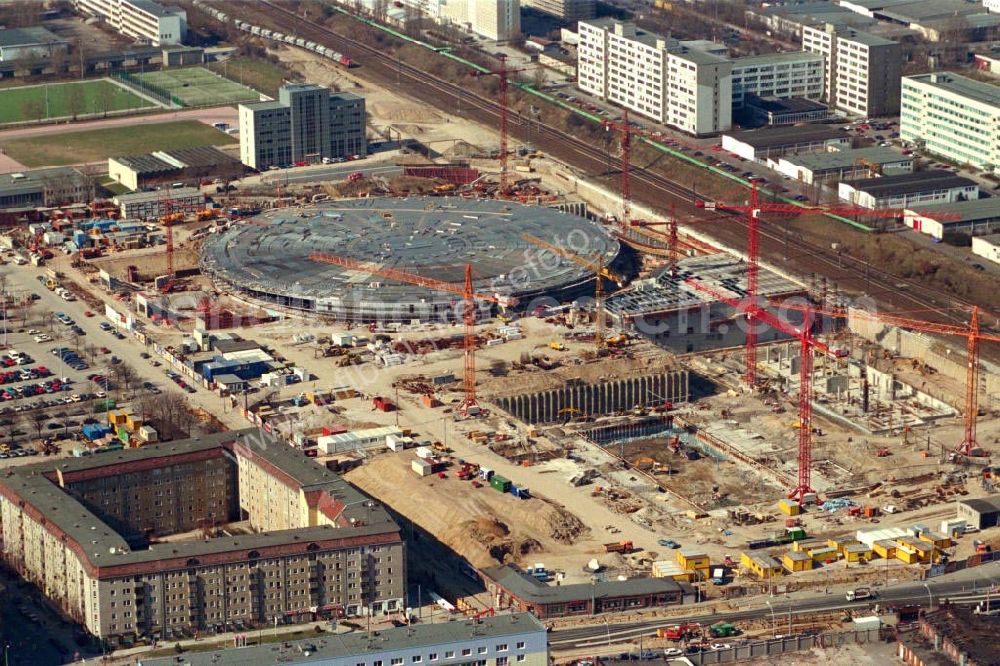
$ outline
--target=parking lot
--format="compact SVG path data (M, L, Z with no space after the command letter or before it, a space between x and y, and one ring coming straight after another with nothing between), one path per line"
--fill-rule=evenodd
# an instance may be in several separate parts
M78 435L85 424L104 421L106 411L134 394L159 394L172 383L177 391L195 392L194 387L179 385L165 374L161 364L124 334L114 329L101 314L90 311L84 303L63 298L44 286L43 268L7 265L0 266L0 275L5 275L8 292L32 295L33 303L25 320L11 315L6 332L6 348L0 350L0 421L7 429L0 445L0 466L30 462L39 453L34 445L37 440L50 440L49 454L68 454L68 443ZM127 389L116 377L116 371L124 361L135 371Z

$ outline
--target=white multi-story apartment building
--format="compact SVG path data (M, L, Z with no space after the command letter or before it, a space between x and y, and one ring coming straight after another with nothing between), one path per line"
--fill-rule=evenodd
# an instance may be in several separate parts
M978 168L997 170L1000 165L1000 87L971 79L952 73L939 72L905 77L902 80L900 133L903 140L914 143L931 153L964 164L972 164Z
M803 26L802 46L804 50L820 54L826 58L826 72L823 97L831 106L848 113L864 117L893 115L899 111L899 82L902 76L902 53L900 43L846 27L826 24L819 26Z
M118 32L131 38L157 46L183 43L187 30L187 16L185 11L178 7L163 6L151 0L75 0L76 7L79 11L103 18L108 25Z
M824 65L825 59L821 54L803 51L743 57L732 60L732 106L734 110L742 108L746 95L753 94L762 97L773 97L784 99L793 97L817 100L823 96L824 84Z
M1000 0L982 0L982 5L988 12L993 13L1000 13Z
M677 41L636 29L635 24L609 19L579 22L578 69L578 86L584 91L608 100L659 122L670 124L693 134L707 134L727 130L731 124L731 64L726 58L688 47Z
M508 41L520 35L520 0L468 0L468 14L470 26L473 32L492 40L501 41Z

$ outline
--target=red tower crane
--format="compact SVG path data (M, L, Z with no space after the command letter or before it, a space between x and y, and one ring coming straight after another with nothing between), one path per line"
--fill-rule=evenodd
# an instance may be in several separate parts
M475 307L476 301L495 303L503 307L514 305L517 300L496 294L492 295L474 292L471 263L466 265L464 285L458 285L406 272L398 269L390 268L322 252L313 252L308 256L311 260L369 273L407 284L413 284L441 292L462 295L462 314L465 326L464 347L464 398L459 410L464 414L473 415L478 413L479 407L476 395L475 364L476 337L474 328L476 321Z
M626 231L631 224L631 195L630 178L631 156L631 134L643 134L642 130L630 125L628 118L628 109L624 107L620 123L605 119L602 124L607 131L615 130L621 132L620 142L621 150L621 185L622 213L620 224L622 231Z
M959 453L969 456L979 449L977 435L979 364L979 347L981 341L1000 342L1000 335L980 332L980 314L977 306L972 307L969 324L965 325L935 323L887 314L876 314L858 309L828 308L808 306L793 303L775 302L777 306L787 309L806 310L836 318L855 318L898 327L932 333L962 337L967 340L967 367L963 441L956 447Z
M499 128L500 140L499 145L500 177L499 193L505 196L510 190L508 166L508 99L509 75L527 70L532 68L524 68L508 69L506 65L506 55L498 54L497 58L500 64L497 70L489 71L474 71L470 74L475 77L494 75L498 76L499 84L498 102L499 108Z
M690 279L685 281L695 288L736 309L748 313L753 309L754 318L771 327L798 338L800 345L800 384L798 402L799 429L798 436L798 471L797 486L787 495L791 499L796 499L801 505L808 494L816 494L811 486L812 390L813 353L817 350L833 358L841 358L847 356L846 350L834 349L813 337L811 331L812 313L807 305L804 309L804 323L799 329L763 308L758 308L751 302L734 298L717 288Z
M161 284L160 291L168 294L173 288L175 280L173 223L183 218L183 213L174 212L174 202L168 190L164 190L160 199L162 212L161 222L164 228L166 246L165 250L166 266L166 281Z
M678 219L676 215L676 207L672 204L670 214L666 221L651 221L631 220L628 226L635 227L643 227L666 226L667 230L669 254L669 268L671 276L676 276L680 253L678 234Z
M696 200L695 207L705 209L741 213L746 213L748 235L747 246L747 275L746 300L750 306L744 309L747 319L747 325L745 347L745 382L752 388L756 386L756 356L757 334L755 319L760 308L757 302L759 243L759 217L761 213L773 212L797 215L810 212L815 212L846 217L901 217L904 211L900 209L881 208L871 209L858 206L826 207L760 201L756 181L752 181L749 201L745 204L731 204L714 201ZM957 219L956 215L935 213L936 219Z

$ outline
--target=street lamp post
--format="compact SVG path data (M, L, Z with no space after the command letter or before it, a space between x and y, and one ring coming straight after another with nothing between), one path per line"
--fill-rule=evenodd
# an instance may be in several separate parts
M929 606L928 610L932 609L934 604L933 597L931 590L928 583L923 584L928 593L929 602Z
M769 609L771 614L772 620L772 638L776 637L776 621L774 609L770 601L768 600L764 600Z

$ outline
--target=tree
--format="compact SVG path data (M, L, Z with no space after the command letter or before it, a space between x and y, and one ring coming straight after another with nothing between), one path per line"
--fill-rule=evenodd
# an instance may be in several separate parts
M42 439L42 429L43 425L48 419L47 415L41 409L36 409L32 411L30 418L32 425L35 429L37 439Z
M71 115L74 120L86 110L86 100L84 94L84 90L82 85L74 84L65 87L65 99L67 112Z
M97 90L96 105L101 112L106 117L109 112L113 110L115 94L116 90L114 86L105 82L105 85L100 85Z
M131 384L135 379L137 375L136 370L129 364L121 361L115 368L115 374L118 381L122 383L126 392L129 390Z
M91 362L93 362L98 350L97 346L89 342L84 344L83 348L86 355L90 358Z

